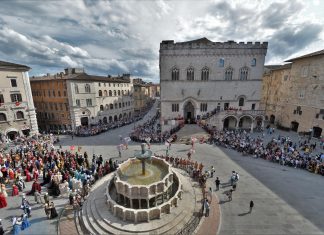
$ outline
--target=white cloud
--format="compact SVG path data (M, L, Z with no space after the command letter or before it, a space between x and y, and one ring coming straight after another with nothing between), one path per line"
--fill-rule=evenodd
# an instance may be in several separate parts
M267 61L279 61L287 58L290 54L308 52L308 50L320 50L324 40L322 11L324 6L322 1L314 0L310 2L272 1L262 0L243 0L189 1L168 1L164 0L152 1L137 1L133 0L123 1L61 0L55 1L39 2L37 5L29 1L6 1L1 3L0 14L0 56L4 59L29 65L33 67L32 73L45 73L68 66L84 66L86 70L96 74L120 74L124 72L129 72L139 77L158 80L159 76L158 57L159 43L163 40L183 41L206 37L214 41L225 41L229 40L244 41L269 41Z

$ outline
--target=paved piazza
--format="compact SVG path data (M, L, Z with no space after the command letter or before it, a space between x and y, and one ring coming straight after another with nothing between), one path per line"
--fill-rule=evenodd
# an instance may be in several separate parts
M222 186L220 192L213 191L213 199L211 208L216 210L220 209L220 223L219 230L212 231L208 228L204 228L211 217L203 218L196 234L324 234L324 224L321 220L324 216L324 205L322 201L324 197L324 180L322 176L313 174L303 170L282 166L260 159L254 159L250 157L245 157L233 150L221 148L207 144L196 143L195 147L196 151L193 155L193 159L203 163L207 167L214 166L216 171L214 178L209 179L207 185L215 189L214 181L216 176L220 177L221 183L228 182L232 169L241 174L237 189L233 194L233 201L227 203L227 198L223 193L230 188ZM140 143L130 143L128 150L121 152L123 157L119 158L116 146L119 142L119 135L126 137L135 125L129 125L92 137L76 137L72 140L70 136L61 136L61 144L63 149L69 149L70 145L82 146L82 151L87 151L91 159L92 154L102 154L104 159L113 158L122 161L132 157L135 151L140 149ZM53 220L46 220L43 206L32 204L32 216L31 220L32 226L20 234L57 234L57 222ZM13 215L21 213L19 206L22 197L8 197L8 207L0 210L0 216L3 220L5 229L8 229L9 223L8 219ZM191 146L178 143L171 146L170 155L185 157ZM183 136L189 136L196 132L203 133L194 125L186 125L179 134ZM166 153L166 145L162 144L155 144L151 146L153 153ZM54 199L59 213L67 201L67 199ZM250 200L254 201L255 205L252 213L248 214ZM141 122L154 115L155 109L154 107ZM264 136L268 139L278 136L278 130L274 136ZM31 185L27 184L26 191L30 189ZM71 234L68 232L61 231L61 234ZM33 197L28 197L34 203ZM280 133L286 135L289 133Z

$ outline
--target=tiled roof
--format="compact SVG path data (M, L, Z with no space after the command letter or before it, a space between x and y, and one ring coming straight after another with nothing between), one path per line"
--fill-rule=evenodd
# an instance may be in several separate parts
M25 65L17 64L4 61L0 61L0 68L5 68L3 69L7 68L20 69L26 70L30 70L30 67L29 67Z
M276 70L287 69L291 68L291 63L287 63L289 64L279 65L265 65L264 67L267 69L272 70Z
M286 60L285 62L292 62L296 60L302 59L315 56L324 55L324 50L319 50L321 51L318 51L308 54L294 58Z
M104 76L90 75L86 73L77 73L75 74L67 74L69 75L63 74L61 78L60 74L58 74L55 78L55 75L46 76L36 77L31 77L30 80L31 82L36 81L55 80L74 80L93 81L109 82L114 83L130 83L130 80L122 77L110 77Z

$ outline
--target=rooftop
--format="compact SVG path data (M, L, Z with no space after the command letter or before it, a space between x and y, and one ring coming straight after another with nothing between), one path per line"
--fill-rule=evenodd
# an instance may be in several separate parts
M324 50L319 50L321 51L318 51L311 53L301 56L289 59L284 62L291 62L301 59L312 57L322 55L324 55Z
M18 64L4 61L0 61L0 69L15 69L27 71L31 69L31 68L25 65Z
M276 70L287 69L291 68L292 63L291 65L291 63L286 63L288 64L278 65L265 65L264 67L267 69L272 70Z

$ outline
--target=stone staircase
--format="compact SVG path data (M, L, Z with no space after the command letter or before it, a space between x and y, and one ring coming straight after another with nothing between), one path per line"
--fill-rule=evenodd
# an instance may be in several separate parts
M125 235L134 234L175 234L180 230L198 214L201 208L201 203L202 195L200 187L198 187L198 183L192 181L186 177L186 173L182 171L176 170L183 184L183 188L184 192L182 200L179 201L178 207L172 207L170 214L165 214L161 215L161 219L158 219L143 223L134 223L121 220L113 215L108 209L106 202L106 195L105 197L108 177L106 176L96 183L91 192L88 198L83 205L81 211L75 220L79 234L121 234Z

